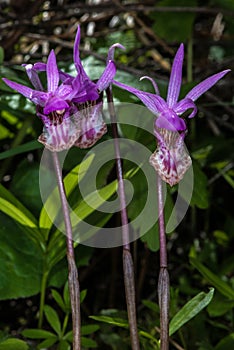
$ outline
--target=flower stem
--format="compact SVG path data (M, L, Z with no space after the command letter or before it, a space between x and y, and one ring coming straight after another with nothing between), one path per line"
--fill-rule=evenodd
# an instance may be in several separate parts
M160 269L158 283L158 296L160 312L160 350L169 350L169 313L170 291L170 287L169 276L167 268L167 253L166 240L164 220L164 212L163 193L162 182L161 178L157 175L158 189L158 206L159 216L158 220L159 226L159 232L160 254Z
M108 106L112 124L112 128L114 140L115 153L116 161L116 167L118 182L118 186L120 201L122 229L123 253L123 268L124 280L126 299L127 309L130 329L131 345L133 350L139 350L140 348L138 332L137 328L136 307L135 285L133 259L132 258L129 241L129 232L128 217L126 207L126 201L124 185L122 166L120 152L119 141L119 137L117 127L117 123L115 111L113 101L112 89L110 86L106 91L107 94Z
M67 248L68 274L68 281L71 303L72 316L73 332L73 350L81 350L81 328L80 305L80 290L78 276L78 271L76 266L75 259L73 241L72 228L68 205L65 190L63 181L61 168L57 152L52 152L53 161L59 190L61 200L65 226L66 230Z

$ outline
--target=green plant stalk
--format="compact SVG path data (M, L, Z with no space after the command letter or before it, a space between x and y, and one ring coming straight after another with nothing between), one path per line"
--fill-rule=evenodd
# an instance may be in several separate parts
M137 327L136 304L135 286L134 269L133 262L130 248L129 239L129 229L127 212L126 207L126 201L121 160L119 142L119 137L117 127L117 121L113 101L112 87L109 87L106 92L107 96L109 112L111 118L113 135L114 139L115 154L116 160L116 169L118 181L118 186L121 210L120 211L121 215L122 229L123 253L123 268L125 291L127 308L130 331L130 334L132 350L140 350L138 331Z
M170 292L170 284L168 271L167 266L167 254L166 239L164 219L164 208L163 193L162 182L161 178L157 175L158 203L158 209L159 217L158 215L159 232L160 254L160 269L158 283L158 297L160 312L160 350L169 350L169 314Z
M187 348L186 342L181 328L178 330L179 337L183 347L183 350L186 350Z
M39 311L38 328L40 329L42 328L43 320L44 309L45 301L45 297L47 284L48 276L48 271L45 267L43 273L43 274L41 282L40 299Z
M73 339L73 350L81 350L81 327L80 304L80 290L78 276L78 272L75 261L75 256L74 252L73 239L72 228L68 204L65 191L61 168L57 152L51 152L52 154L53 161L59 190L61 201L66 231L67 249L68 273L68 282L71 304L72 317Z

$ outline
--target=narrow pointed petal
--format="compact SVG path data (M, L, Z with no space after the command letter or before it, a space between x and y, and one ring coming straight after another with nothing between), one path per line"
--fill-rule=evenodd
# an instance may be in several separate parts
M40 80L38 76L37 72L32 64L24 64L26 65L22 65L25 67L28 77L32 84L35 88L36 90L43 91L43 88Z
M84 103L82 102L97 100L99 96L99 94L95 83L91 81L88 77L84 80L82 79L84 78L79 75L77 75L77 76L72 82L73 93L71 94L70 98L72 98L73 102L80 103Z
M185 97L191 99L192 101L196 101L197 99L214 85L224 76L231 70L229 69L223 71L213 75L203 81L193 88Z
M186 98L184 99L183 99L176 104L173 109L179 115L183 114L186 111L190 109L192 109L193 110L191 114L187 117L189 118L193 118L196 114L197 112L197 108L195 104L191 99Z
M7 85L11 88L17 91L21 94L27 98L31 99L33 94L34 90L28 87L23 85L9 80L5 78L2 78L2 79L5 83Z
M73 54L73 58L75 66L77 71L80 76L80 79L83 81L89 78L86 73L83 67L82 63L80 59L79 49L80 43L80 26L78 26L75 40L74 45Z
M184 48L183 44L181 44L178 50L174 59L171 72L168 89L167 98L167 102L169 107L173 107L173 105L177 102L179 95L181 86L182 78L182 72L184 53Z
M159 96L139 90L114 80L113 83L115 85L119 87L132 93L138 97L151 112L155 115L157 115L165 109L163 108L167 108L167 105L165 101Z
M35 66L33 66L36 71L42 72L46 71L46 65L47 67L46 63L40 62L38 62L33 65Z
M48 93L39 91L33 91L32 94L31 98L32 102L33 102L37 105L42 106L40 107L44 107L49 97L48 98Z
M59 86L57 90L57 96L61 97L59 98L69 99L71 94L73 93L73 91L72 86L65 84L63 84Z
M81 88L80 76L78 74L76 77L71 80L71 84L73 91L72 96L71 94L71 99L77 98L82 97L80 98L84 97L85 99L86 95L86 91L85 90Z
M47 88L48 92L55 92L58 86L59 82L59 75L56 60L55 54L53 50L52 50L48 58L46 69L47 75Z
M107 66L96 84L97 89L101 92L104 90L111 84L116 73L116 67L113 61L109 61L107 65Z
M67 80L67 82L70 81L74 80L75 78L69 74L64 72L60 70L59 71L59 77L61 81L65 83Z
M114 55L116 47L117 48L124 50L126 50L126 48L122 45L118 43L117 43L115 44L114 44L110 47L108 51L107 62L115 60L114 59Z
M80 26L78 26L76 35L74 45L73 54L73 58L75 65L78 64L78 65L81 64L79 54L80 37Z
M159 89L157 84L151 77L147 76L142 76L140 79L140 81L144 79L146 79L150 80L154 88L156 94L159 95L160 93L159 94Z

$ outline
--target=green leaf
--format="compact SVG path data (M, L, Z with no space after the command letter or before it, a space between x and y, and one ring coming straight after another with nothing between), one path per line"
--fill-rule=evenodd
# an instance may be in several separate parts
M45 305L44 308L45 315L47 320L50 325L58 335L59 337L61 334L61 324L57 313L51 306L47 305Z
M71 346L70 348L70 345L66 340L62 339L61 341L60 339L58 346L58 350L70 350Z
M170 336L176 332L178 330L186 323L194 317L203 309L209 304L213 297L214 292L214 288L211 288L209 292L207 294L203 292L200 293L193 298L183 306L180 310L172 319L169 326L169 332Z
M59 288L59 287L64 286L67 279L67 268L66 247L65 236L60 234L58 238L58 246L63 240L63 244L60 251L57 250L57 244L55 243L53 251L49 251L48 258L49 266L52 267L49 277L49 285ZM75 257L76 263L78 268L82 266L88 266L93 253L93 248L86 246L82 245L78 245L75 249ZM53 259L52 263L49 259Z
M140 237L141 241L146 243L148 248L152 251L155 252L159 250L159 244L158 227L158 222L156 222L147 233Z
M88 335L93 333L100 329L100 326L96 324L92 324L88 325L85 325L81 327L81 334L84 335Z
M56 336L54 334L48 331L40 329L24 329L26 330L22 331L22 335L27 338L34 339L44 339Z
M28 347L27 343L22 340L19 339L9 338L1 342L0 343L0 350L27 350L28 348Z
M234 190L234 179L228 174L223 174L224 179L228 182L226 183L230 183L229 184Z
M82 292L81 290L80 297L80 302L81 304L84 300L87 294L87 290L83 290Z
M144 305L149 309L153 311L158 313L159 312L159 308L158 304L155 303L151 301L147 300L144 300L142 301L143 305Z
M59 198L58 190L57 187L56 187L46 201L41 211L39 220L39 224L41 228L46 229L49 231L53 224L54 219L58 213L58 209L55 204ZM68 173L64 179L64 184L66 192L67 198L71 195L72 192L75 188L78 182L78 173L79 175L79 180L80 182L85 175L87 170L90 166L92 162L94 155L92 154L88 157L81 163L75 167ZM49 208L50 217L47 213L47 208ZM51 208L54 208L53 213L51 209ZM81 167L81 172L80 170Z
M106 344L110 346L108 347L113 350L117 350L121 349L123 350L127 350L129 349L128 345L124 342L124 337L120 334L115 333L111 332L103 332L100 336L101 340ZM148 350L150 349L146 349L144 350Z
M95 325L95 324L93 325L89 325L81 326L81 332L82 336L91 334L95 332L100 329L99 325ZM65 339L69 341L72 342L73 338L73 333L74 332L70 331L64 336L64 340Z
M155 348L158 350L159 348L159 341L153 336L149 333L145 331L139 330L139 334L140 336L150 340L154 343L155 343L157 347Z
M118 31L110 32L107 37L107 41L106 43L107 47L108 47L116 43L117 42L121 43L122 45L126 47L126 50L116 50L116 54L117 56L121 55L126 55L126 52L133 50L134 50L141 45L140 44L138 38L137 38L134 30L130 29L131 30L122 31Z
M53 241L55 242L50 241L48 249L49 253L48 260L50 266L54 266L52 272L56 274L56 280L53 279L53 286L62 286L59 283L59 272L58 270L60 265L56 265L66 256L66 246L65 237L58 229L53 235L53 238L55 234L57 238ZM96 232L99 228L104 226L110 218L111 214L110 215L106 214L105 217L102 213L96 212L95 213L92 218L89 218L89 224L92 225L91 229L86 231L86 235L89 237ZM88 249L89 250L93 248L82 246L81 250L78 246L75 252L77 256L76 260L78 267L83 265L87 259L84 257L83 251ZM67 262L66 264L66 270L61 271L67 272ZM63 284L66 282L64 280Z
M232 333L230 334L224 338L215 346L214 350L233 350L234 348L234 333Z
M67 273L68 275L67 267L66 248L64 248L65 252L63 257L53 265L48 265L50 270L48 281L48 286L59 288L60 288L65 285L65 284L67 280Z
M40 246L44 239L38 227L38 223L36 219L28 209L20 202L14 196L11 192L6 189L0 184L0 211L1 211L10 217L15 221L24 226L25 232L30 234L30 238L33 238L36 243Z
M6 200L2 198L0 198L0 210L6 214L7 215L8 215L16 221L25 226L31 227L32 228L36 228L36 226L34 222L29 218L19 209L12 204Z
M104 315L102 316L89 316L91 319L102 322L113 325L124 328L129 328L128 322L120 318L115 318L108 316L104 316Z
M11 183L10 190L16 197L21 199L21 203L28 207L33 214L38 217L42 207L42 203L39 184L39 168L40 164L36 162L30 163L26 160L23 160L18 166L15 172Z
M193 160L193 165L192 163L193 168L194 176L193 192L190 204L192 206L194 205L198 207L198 208L205 209L209 207L209 199L208 184L208 180L205 174L201 169L197 162Z
M206 267L194 258L190 258L190 261L193 266L201 273L206 280L210 283L223 295L230 299L234 299L234 290L225 282L222 279L212 272Z
M70 310L71 306L70 305L70 296L69 292L68 283L66 282L64 287L63 294L63 298L64 302L65 310ZM85 298L87 294L87 290L82 290L80 293L80 303L82 303Z
M155 214L155 218L156 222L155 223L147 233L141 237L142 241L147 243L147 245L150 250L155 252L159 250L159 230L158 225L157 214ZM165 222L166 224L170 218L170 224L174 226L174 222L177 222L176 219L172 213L172 212L174 204L171 196L169 192L168 191L165 204L164 208ZM171 215L172 214L172 217L170 217Z
M134 190L134 195L131 201L128 206L128 215L131 221L131 225L136 232L140 235L143 242L147 242L148 247L154 251L158 250L159 247L158 242L158 235L157 224L155 224L157 221L157 206L155 201L154 190L156 191L155 173L148 163L143 164L143 166L137 167L134 169L130 169L127 174L131 176L131 183ZM150 176L146 176L147 173ZM127 162L125 168L128 164ZM148 218L145 220L146 216Z
M67 196L68 198L76 186L79 180L80 183L86 174L93 161L94 157L94 154L90 154L86 159L75 167L68 173L64 179L64 184L66 191Z
M67 332L64 336L63 339L67 340L72 343L73 341L73 331L71 331Z
M25 227L20 225L4 214L0 212L0 243L0 299L7 299L23 297L28 297L37 294L40 290L43 266L44 255L39 245L32 239L30 235L25 234Z
M183 42L187 40L191 34L193 26L194 19L195 17L195 13L178 13L174 11L168 11L165 13L160 13L156 11L152 16L155 21L153 28L155 32L158 35L163 38L167 41L172 42ZM186 0L177 0L176 3L172 0L163 0L156 3L158 7L162 6L164 7L177 6L196 6L197 1L193 0L188 1Z
M44 349L42 350L50 348L51 346L55 344L58 340L57 336L53 336L53 337L48 338L44 340L44 341L37 345L37 349Z
M62 310L66 313L66 306L64 302L62 297L61 296L56 290L52 289L52 295L55 300Z
M207 309L208 312L211 317L219 317L225 314L230 311L234 308L234 300L232 300L222 297L224 296L219 293L216 293L216 294L212 301L209 305Z
M89 338L83 337L81 337L81 341L82 347L87 348L97 348L97 343L93 340Z
M39 149L43 147L44 146L37 141L31 141L26 143L10 149L6 151L0 153L0 160L2 160L20 154L35 150L35 149Z
M71 305L70 304L70 297L68 283L67 281L64 286L63 293L63 298L65 305L67 309L70 309Z
M3 186L0 183L0 197L11 203L13 205L21 212L25 215L23 216L28 218L26 219L29 220L31 223L32 227L38 226L37 220L36 219L28 209L18 200L17 200L15 196ZM10 216L11 216L11 213L6 213Z
M99 190L93 192L87 195L84 199L84 200L79 203L74 210L74 213L78 215L71 215L72 225L75 225L90 215L93 211L97 209L116 192L117 188L117 181L115 180L109 184Z

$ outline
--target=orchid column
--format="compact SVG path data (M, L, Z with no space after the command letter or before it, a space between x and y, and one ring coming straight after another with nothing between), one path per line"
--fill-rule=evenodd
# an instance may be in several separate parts
M154 131L157 143L157 148L150 158L150 163L155 169L157 173L157 185L158 217L159 231L160 253L160 269L158 283L158 298L160 310L160 350L169 350L169 275L167 269L167 255L163 204L162 181L166 181L171 187L182 180L185 173L192 164L191 159L184 146L184 140L187 130L186 122L181 116L186 110L192 110L187 118L192 118L196 115L197 109L194 102L204 93L209 89L230 70L226 70L211 76L193 88L182 100L178 101L182 80L182 70L184 54L184 48L182 43L176 54L172 67L166 101L159 94L159 90L157 84L149 77L142 77L149 79L152 83L155 90L155 94L145 92L115 81L114 84L136 95L155 116Z

